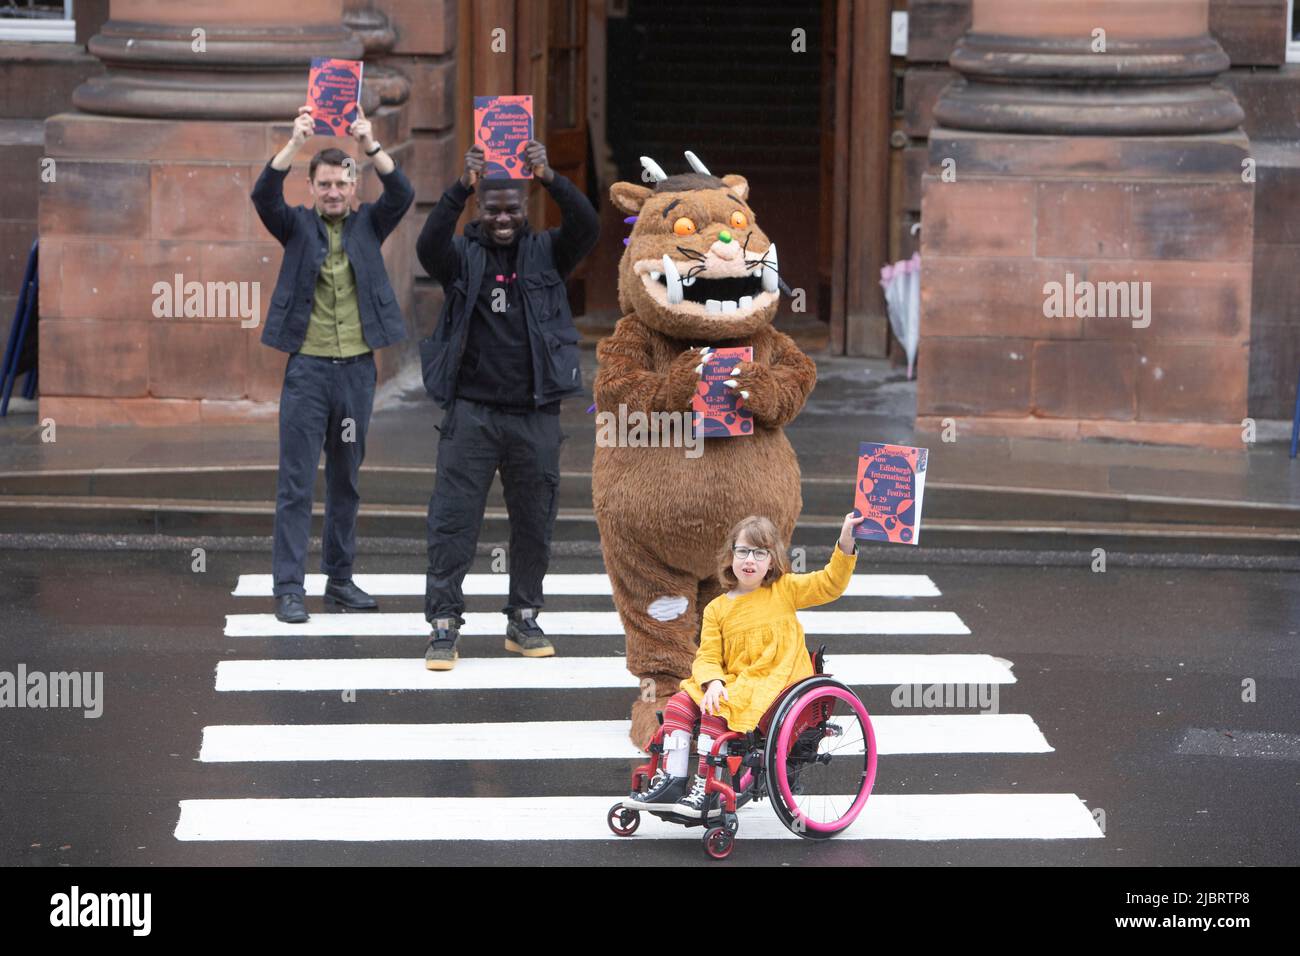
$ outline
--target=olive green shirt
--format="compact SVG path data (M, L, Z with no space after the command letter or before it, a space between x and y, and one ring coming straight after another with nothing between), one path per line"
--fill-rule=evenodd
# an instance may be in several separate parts
M342 230L350 210L334 222L322 217L329 239L329 251L321 267L316 285L313 308L303 344L299 351L304 354L342 358L346 358L370 352L362 331L353 269L342 246Z

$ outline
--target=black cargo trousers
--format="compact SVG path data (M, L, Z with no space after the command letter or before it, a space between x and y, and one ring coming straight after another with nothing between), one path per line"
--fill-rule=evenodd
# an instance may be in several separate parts
M452 400L443 417L437 454L435 487L429 503L427 522L428 564L425 607L425 619L450 618L463 627L464 597L461 584L475 557L488 494L495 473L500 472L510 527L508 548L509 594L503 613L543 606L543 587L558 504L560 446L567 436L561 432L559 415L538 411L516 412L458 397Z

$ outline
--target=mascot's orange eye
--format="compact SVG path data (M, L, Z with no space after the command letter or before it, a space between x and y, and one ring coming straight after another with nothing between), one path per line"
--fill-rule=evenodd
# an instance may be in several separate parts
M731 226L735 228L744 228L748 226L748 222L747 218L743 212L736 210L731 213L730 220Z
M696 233L696 225L689 217L679 217L674 223L673 229L674 233L680 236L688 236Z

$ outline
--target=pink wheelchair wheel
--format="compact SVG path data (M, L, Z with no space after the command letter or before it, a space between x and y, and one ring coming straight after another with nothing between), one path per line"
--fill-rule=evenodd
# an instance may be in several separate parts
M809 839L826 839L851 825L864 807L873 786L876 770L876 746L872 726L865 707L853 692L837 682L830 682L809 688L783 710L768 768L770 793L776 813L789 830Z

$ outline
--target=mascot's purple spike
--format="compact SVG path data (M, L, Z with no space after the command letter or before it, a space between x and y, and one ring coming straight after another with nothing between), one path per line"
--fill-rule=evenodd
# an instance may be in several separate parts
M733 525L751 513L768 516L788 543L801 510L800 467L782 428L799 414L816 382L816 366L787 336L772 327L781 294L776 246L757 225L747 182L741 175L713 176L692 152L685 152L692 173L669 176L649 156L640 159L654 186L619 181L611 186L611 200L633 226L619 265L619 299L623 315L612 335L599 342L594 395L598 413L689 413L699 380L702 347L753 346L753 362L741 362L733 377L753 415L754 433L738 438L704 438L702 453L689 458L681 447L619 447L615 442L597 442L592 470L593 504L614 599L625 631L628 669L640 679L641 695L632 706L631 740L644 750L657 727L656 713L690 672L698 642L702 609L722 591L715 559Z

